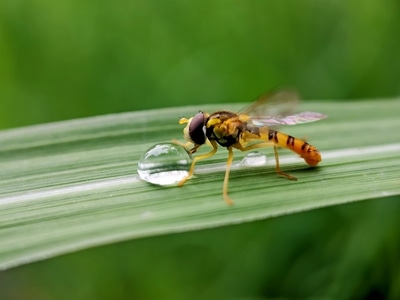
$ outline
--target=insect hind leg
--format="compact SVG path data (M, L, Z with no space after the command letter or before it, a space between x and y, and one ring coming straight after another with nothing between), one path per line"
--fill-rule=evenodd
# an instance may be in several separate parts
M234 144L236 148L242 151L247 151L259 148L263 148L273 146L276 165L276 173L281 176L287 178L287 179L296 181L297 179L296 177L286 173L280 170L279 157L277 146L274 143L270 142L265 142L261 143L255 144L245 147L244 147L240 144Z
M279 159L278 151L277 148L278 148L275 144L274 146L274 153L276 164L276 173L281 176L282 176L290 180L295 180L296 182L297 178L296 177L286 173L280 170Z

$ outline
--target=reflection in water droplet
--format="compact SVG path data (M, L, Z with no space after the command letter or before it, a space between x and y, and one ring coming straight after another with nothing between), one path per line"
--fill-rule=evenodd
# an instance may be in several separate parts
M191 156L184 147L170 143L165 143L163 144L158 144L152 147L143 154L138 163L138 173L140 178L150 183L158 185L170 185L178 183L182 179L187 176L192 160Z
M259 152L255 151L256 152L251 152L246 155L239 164L241 166L259 166L266 165L267 163L267 156Z

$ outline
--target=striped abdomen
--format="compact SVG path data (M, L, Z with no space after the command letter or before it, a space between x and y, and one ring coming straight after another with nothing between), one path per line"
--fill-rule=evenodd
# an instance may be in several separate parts
M319 151L313 146L302 140L286 134L274 130L268 129L268 135L267 139L273 142L281 147L287 148L293 151L298 154L305 160L308 165L314 166L318 164L321 160L321 155Z

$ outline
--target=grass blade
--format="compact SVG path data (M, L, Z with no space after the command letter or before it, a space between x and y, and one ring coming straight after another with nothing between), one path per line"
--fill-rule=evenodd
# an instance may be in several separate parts
M275 175L272 149L266 149L269 158L268 167L242 168L237 165L245 154L235 152L235 162L230 181L230 195L235 201L235 207L229 207L222 201L222 184L227 153L222 147L215 157L198 165L195 177L182 188L153 186L139 180L136 171L137 161L144 151L154 144L181 138L183 129L176 121L182 116L189 116L201 109L212 112L221 106L189 107L119 114L48 124L4 131L0 135L0 270L73 251L99 245L141 237L187 231L252 221L332 205L400 194L400 183L398 168L400 164L400 121L397 113L400 109L400 100L395 99L358 102L324 103L306 103L302 109L317 111L327 114L329 119L300 126L282 128L283 131L300 138L305 137L322 152L323 160L320 167L311 169L292 152L281 150L281 169L299 178L297 183L280 178ZM232 109L240 109L236 104Z

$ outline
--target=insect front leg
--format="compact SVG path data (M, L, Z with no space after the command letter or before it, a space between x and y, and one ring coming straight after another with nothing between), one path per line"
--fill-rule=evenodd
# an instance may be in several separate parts
M189 151L190 151L190 146L193 144L190 142L186 142L184 143L175 139L174 140L173 138L172 143L180 146L183 147Z
M194 157L189 171L188 175L183 178L178 184L178 186L181 186L192 176L194 172L195 164L199 161L210 157L214 155L217 151L218 147L215 141L210 141L210 145L213 149L209 152L205 154Z

